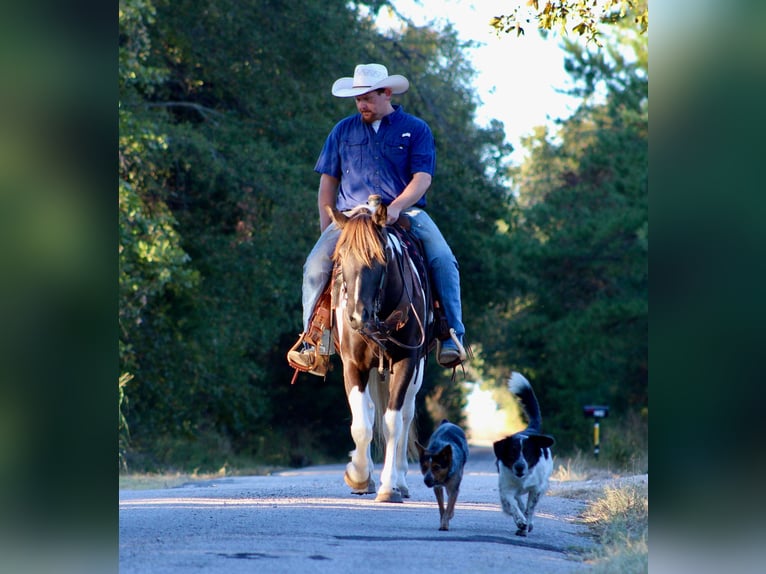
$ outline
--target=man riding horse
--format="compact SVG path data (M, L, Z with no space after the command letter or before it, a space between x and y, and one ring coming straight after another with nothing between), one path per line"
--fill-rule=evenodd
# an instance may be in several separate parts
M403 214L411 219L411 232L422 243L435 293L450 328L451 337L442 341L436 360L444 367L456 367L466 359L460 293L460 282L457 261L437 226L425 211L426 195L435 170L435 148L433 135L426 122L405 112L401 106L391 102L392 95L406 93L410 82L401 75L389 75L385 66L378 64L356 65L353 77L340 78L332 85L332 94L337 97L354 97L358 112L337 123L327 138L315 167L320 176L318 199L321 235L305 261L302 290L304 332L288 354L288 362L295 368L320 376L325 376L332 342L321 339L321 329L312 329L312 318L316 320L315 309L328 284L333 268L332 255L340 233L327 211L328 205L344 213L367 202L369 195L379 195L387 210L387 221L394 224Z

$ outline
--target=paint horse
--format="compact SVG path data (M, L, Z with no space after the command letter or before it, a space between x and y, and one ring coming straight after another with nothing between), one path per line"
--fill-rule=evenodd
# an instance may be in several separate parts
M427 271L422 257L414 256L407 245L413 241L399 225L386 226L386 207L371 195L370 204L357 207L347 215L328 207L331 218L341 230L334 254L333 306L335 310L339 353L343 366L345 389L352 416L351 434L355 444L343 478L354 494L376 493L370 447L376 432L384 447L384 458L376 502L401 502L410 496L405 478L408 470L408 451L414 444L415 399L423 381L432 315Z

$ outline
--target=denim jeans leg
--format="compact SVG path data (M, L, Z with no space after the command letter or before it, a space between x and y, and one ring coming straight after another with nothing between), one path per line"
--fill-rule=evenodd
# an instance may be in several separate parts
M412 231L414 235L422 241L425 251L435 290L441 301L449 326L453 328L460 341L463 341L465 330L462 320L462 311L460 291L460 283L458 262L440 231L428 214L419 208L411 208L405 212L413 219Z
M320 236L307 258L304 265L303 272L302 297L304 332L308 332L309 326L315 306L331 275L333 266L332 255L341 232L332 222Z

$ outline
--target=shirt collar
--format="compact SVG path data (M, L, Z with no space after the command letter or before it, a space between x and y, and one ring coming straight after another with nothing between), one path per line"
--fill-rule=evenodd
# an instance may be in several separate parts
M404 111L403 110L400 104L392 104L394 111L383 118L386 121L390 124L394 122L400 115L400 111Z

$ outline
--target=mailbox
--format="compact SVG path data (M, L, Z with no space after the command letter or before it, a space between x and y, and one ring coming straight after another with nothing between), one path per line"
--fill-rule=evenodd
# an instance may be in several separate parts
M583 407L583 412L586 417L593 418L593 433L594 455L597 460L600 452L600 427L599 420L608 416L609 412L609 407L605 405L587 405Z
M597 418L606 418L609 413L609 407L604 405L587 405L583 407L584 416L588 417Z

